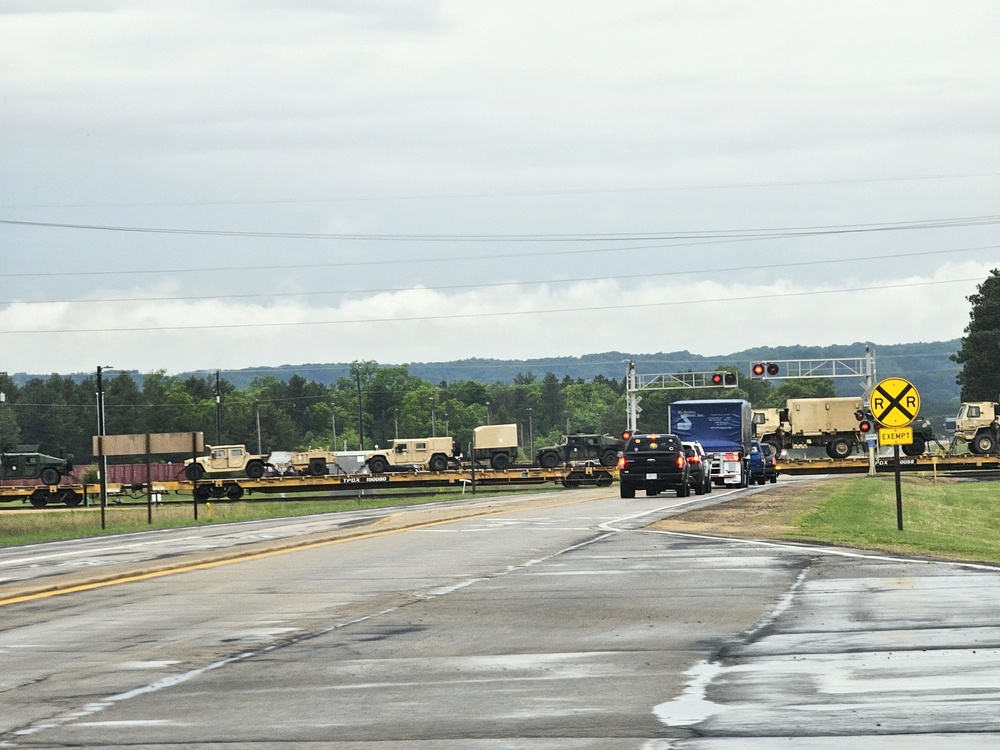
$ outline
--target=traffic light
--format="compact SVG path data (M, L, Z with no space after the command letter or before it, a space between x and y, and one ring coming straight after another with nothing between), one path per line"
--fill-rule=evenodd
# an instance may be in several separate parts
M733 386L737 385L737 378L736 374L728 371L722 371L711 374L711 384L718 386L724 385L729 386Z
M756 377L763 377L765 374L772 377L778 375L780 371L779 365L775 363L755 363L752 368L752 374Z
M711 379L712 385L722 385L724 381L724 377L723 373L717 372L712 375Z
M871 432L873 426L871 416L861 409L857 409L854 414L859 423L858 428L860 432L865 433Z
M726 385L737 385L737 375L734 373L728 371L724 373L724 380Z

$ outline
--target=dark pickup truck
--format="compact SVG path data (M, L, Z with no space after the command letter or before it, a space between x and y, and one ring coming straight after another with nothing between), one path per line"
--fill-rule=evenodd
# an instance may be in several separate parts
M690 467L680 439L674 434L631 434L618 461L621 498L634 498L637 490L645 490L646 496L653 496L664 490L674 489L678 497L687 497L690 492L689 479Z

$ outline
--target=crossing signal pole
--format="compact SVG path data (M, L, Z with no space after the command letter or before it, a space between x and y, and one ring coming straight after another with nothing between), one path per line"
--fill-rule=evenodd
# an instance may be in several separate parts
M739 381L737 372L727 370L703 372L685 372L642 375L636 373L634 362L629 360L626 377L627 413L627 428L629 432L637 432L637 419L642 410L639 406L641 399L638 391L647 390L694 389L709 388L738 388Z

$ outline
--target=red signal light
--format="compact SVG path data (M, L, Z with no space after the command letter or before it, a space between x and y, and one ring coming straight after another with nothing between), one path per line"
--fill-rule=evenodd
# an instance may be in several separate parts
M724 377L722 373L714 373L711 378L711 382L715 385L721 385L724 381Z
M856 420L860 421L864 420L865 416L865 414L863 410L859 409L855 411L854 415L856 419Z
M767 366L767 374L773 376L779 374L779 366L774 363L769 363Z
M765 372L765 365L762 363L758 363L753 365L752 371L753 375L758 376L763 376Z
M866 433L871 431L873 425L868 420L864 420L859 423L859 430Z

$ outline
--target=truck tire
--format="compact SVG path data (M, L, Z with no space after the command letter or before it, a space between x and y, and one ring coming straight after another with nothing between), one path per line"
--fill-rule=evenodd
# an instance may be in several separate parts
M926 443L922 437L914 435L912 444L904 445L901 447L903 454L909 457L914 457L922 455L926 448Z
M539 464L542 468L549 469L555 468L559 465L560 461L559 455L552 451L542 453L539 458Z
M603 452L600 457L600 464L605 467L611 467L616 465L618 460L618 452L614 450L608 449Z
M373 473L380 474L388 472L389 468L388 461L382 456L373 456L368 462L369 471Z
M201 480L205 474L205 469L200 463L192 463L185 467L184 472L185 475L188 480L193 481Z
M676 488L676 496L679 498L689 497L690 493L690 488L686 483Z
M832 458L839 459L844 459L851 455L853 448L853 444L848 440L844 438L837 438L828 444L828 453Z
M430 471L437 472L441 472L446 470L448 466L447 458L443 455L439 454L435 454L431 458L428 465Z
M635 499L636 490L634 486L624 481L620 483L620 497L623 499Z
M986 455L992 453L996 446L996 442L991 434L983 432L977 435L971 445L973 452L982 455Z
M507 470L510 466L510 456L506 453L496 453L491 459L491 465L494 470Z
M259 479L263 477L265 473L265 464L261 461L252 461L247 464L246 471L248 478L255 479Z
M56 485L59 483L61 476L59 471L53 467L44 467L40 474L40 479L43 485Z
M315 476L322 476L328 474L328 467L324 458L312 458L309 462L308 470L310 475Z

